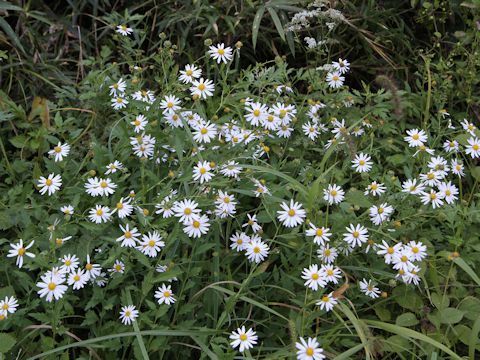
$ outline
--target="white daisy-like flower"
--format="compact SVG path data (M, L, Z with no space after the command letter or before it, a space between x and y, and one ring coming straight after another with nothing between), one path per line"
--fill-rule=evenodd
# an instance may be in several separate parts
M376 181L374 181L370 184L369 184L365 190L364 195L368 195L370 194L374 196L378 196L383 194L386 190L386 188L383 183L379 183Z
M40 194L44 195L47 191L49 196L59 190L62 185L62 179L60 175L56 175L52 173L53 174L49 174L47 178L41 176L38 181L38 185L40 188Z
M248 123L249 122L251 125L256 126L262 124L269 114L268 113L268 106L259 102L249 102L246 106L247 115L245 117Z
M135 319L139 316L139 312L134 305L129 305L127 306L123 306L121 309L120 313L120 317L119 317L124 325L128 325L133 324L131 323L137 320Z
M322 265L320 271L319 271L322 277L327 283L330 282L335 283L333 284L338 284L338 279L342 278L341 277L341 271L339 268L332 265Z
M345 79L346 78L339 73L340 72L335 71L333 72L329 72L327 75L326 80L329 87L334 89L342 87L344 83Z
M129 228L129 224L126 224L124 228L121 224L119 226L123 233L122 236L121 236L116 239L117 242L121 242L121 246L124 247L135 247L137 242L139 241L139 238L141 234L139 233L137 228L135 226L131 229Z
M238 347L240 352L242 353L246 350L253 348L253 346L257 344L258 337L253 329L246 330L245 326L241 326L243 327L236 329L238 330L232 332L229 338L233 340L230 344L234 349Z
M475 134L476 126L472 123L470 122L466 119L464 119L461 123L462 126L464 130L468 132L470 135L475 136Z
M425 187L422 183L417 183L417 179L408 179L402 183L402 192L408 193L413 195L417 195L423 192L423 191Z
M414 147L423 146L427 139L428 138L424 130L412 129L411 130L407 130L406 132L408 136L404 137L404 139L408 144L409 147Z
M232 59L233 55L233 49L229 47L225 47L224 43L220 43L222 44L217 44L217 46L210 46L209 49L208 53L210 54L210 57L217 61L217 63L223 62L225 64Z
M452 204L453 203L458 199L457 195L459 194L459 191L457 187L449 181L447 184L447 182L443 182L438 185L438 189L446 203L448 204Z
M302 127L304 134L310 138L310 140L314 140L318 137L319 133L318 126L314 123L306 122L308 123L303 124Z
M60 212L61 211L66 215L70 215L70 216L74 214L74 207L71 205L65 205L60 208Z
M464 170L464 165L457 160L459 159L452 159L451 162L451 169L452 173L460 177L462 177L465 175Z
M302 224L306 215L306 211L302 208L302 204L293 201L293 198L290 202L290 205L284 202L280 205L283 210L277 211L278 217L277 215L278 220L282 222L284 226L289 227L294 227Z
M355 156L354 160L352 160L352 167L356 172L360 173L364 172L368 172L371 170L373 162L370 161L371 157L368 155L361 153L360 153L356 155Z
M174 304L176 300L173 293L171 289L171 285L168 285L162 284L155 293L155 295L154 295L157 300L159 304L164 304L169 305Z
M187 64L184 69L180 71L180 75L179 80L184 83L186 84L190 83L195 79L199 78L202 74L202 70L195 66L196 65Z
M200 98L206 99L208 97L212 96L215 89L215 87L213 81L208 79L204 80L202 77L200 80L193 80L192 83L192 87L190 87L190 91L192 96L196 95Z
M409 253L409 256L412 261L422 261L427 255L427 248L422 242L410 241L408 244L404 245L404 249Z
M247 222L242 225L242 229L244 227L251 227L252 231L255 233L259 232L262 228L257 222L256 216L255 214L253 215L247 214L248 219Z
M41 276L41 280L35 285L41 289L37 292L40 297L41 298L45 297L46 302L51 302L53 299L58 300L63 297L64 294L68 288L67 286L62 284L66 281L63 273L59 272L48 272Z
M115 110L119 110L125 108L128 104L129 103L127 99L121 96L117 96L117 97L111 99L111 105Z
M120 219L123 219L130 216L134 210L133 205L130 204L132 200L132 198L130 197L126 198L126 200L123 196L116 204L115 208L112 212L117 212Z
M65 273L69 273L76 270L77 269L79 265L79 261L78 257L74 254L75 255L68 254L63 256L65 257L58 259L62 262L62 266L59 268Z
M106 206L96 205L96 207L89 210L89 220L98 224L102 223L102 222L106 223L107 222L111 219L111 213L110 208Z
M366 295L372 298L378 298L381 292L377 287L375 287L371 280L367 281L364 277L359 283L360 290Z
M11 296L10 299L7 295L3 300L0 300L0 316L6 317L10 314L16 313L18 305L18 301L15 297Z
M245 250L250 239L245 233L237 231L235 234L230 237L230 243L231 241L230 247L232 250L236 250L238 252Z
M102 270L100 265L91 262L90 255L87 254L87 259L86 263L84 267L85 271L89 278L90 279L92 280L96 278L101 275Z
M189 199L184 200L175 202L173 206L172 210L175 216L180 218L179 221L183 223L188 222L194 218L197 218L201 211L198 207L198 203L194 201Z
M251 241L247 243L246 247L246 251L245 255L247 256L248 260L252 262L259 263L263 261L268 255L269 251L269 246L258 237L252 238Z
M341 74L344 74L348 72L350 68L350 63L347 61L349 60L339 58L338 62L333 61L331 66Z
M108 270L109 272L123 274L125 270L125 264L121 261L117 259L114 263L111 269Z
M189 237L198 238L207 233L209 229L210 225L208 217L205 214L200 216L196 216L185 222L183 230Z
M443 145L443 149L448 153L457 153L459 150L459 145L458 141L454 140L446 140Z
M377 244L376 246L378 255L383 255L385 264L391 264L393 260L393 257L398 255L402 250L403 252L403 245L402 243L398 243L393 246L389 245L385 240L382 240L382 244Z
M341 187L335 184L331 185L328 185L327 189L324 189L324 200L326 200L330 205L337 204L341 203L343 201L345 192L344 191Z
M165 243L160 235L156 230L152 232L148 232L148 235L142 235L142 239L137 247L141 252L150 257L156 257L161 250L165 245Z
M306 236L313 236L314 238L313 240L315 244L319 245L323 245L327 242L330 241L330 238L332 234L329 228L323 227L320 228L316 226L312 223L310 223L310 227L311 228L306 231Z
M73 286L73 290L78 290L84 287L88 281L90 277L83 269L79 269L75 271L74 271L69 274L68 279L67 281L68 285Z
M160 106L163 110L163 114L169 113L171 114L176 112L176 111L180 110L180 103L181 103L180 99L176 97L173 95L166 95L162 101L161 100Z
M316 305L320 306L321 310L324 310L328 312L332 310L334 306L338 303L337 299L333 296L333 292L329 293L331 294L324 294L320 300L320 301L317 302Z
M209 122L200 121L195 125L193 127L194 131L193 132L193 137L196 142L201 143L210 143L212 139L216 137L218 132L217 127L216 125Z
M391 214L393 213L394 209L392 206L387 203L383 203L378 206L374 205L373 206L369 208L369 212L371 220L375 225L379 225L384 222L389 220Z
M475 137L475 138L472 137L467 140L468 144L465 149L466 153L466 154L470 155L473 159L480 157L480 141L479 139Z
M20 268L22 268L24 259L24 255L31 258L35 258L35 253L34 255L33 253L26 251L33 246L34 242L34 240L33 240L26 246L24 246L23 241L23 239L19 239L19 242L15 244L11 243L9 247L13 248L8 251L7 257L16 257L16 265Z
M125 24L121 24L116 27L116 32L122 35L123 36L127 36L133 33L133 29L129 27Z
M427 205L431 203L434 209L443 205L444 203L442 199L444 198L444 194L440 192L438 192L431 188L430 192L422 192L421 195L421 202L425 205Z
M225 164L221 167L220 172L223 176L234 178L238 178L243 168L238 165L238 163L233 160L229 160L227 164Z
M344 239L342 239L352 247L354 248L358 246L361 246L362 244L367 242L368 238L368 230L363 226L359 224L358 223L355 227L352 223L347 228L346 226L347 233L343 233Z
M319 269L317 264L314 264L309 266L309 268L304 268L302 272L302 279L306 280L307 281L303 284L306 286L310 288L315 291L317 291L319 287L324 288L325 287L327 283L323 275Z
M319 344L316 338L308 338L307 341L300 337L300 342L296 342L297 356L297 360L322 360L326 358L323 354L323 349L319 347Z
M402 251L397 254L394 255L392 259L393 269L398 270L400 270L406 272L410 271L413 267L414 266L412 257L411 252L409 249L404 248Z
M211 170L210 163L207 161L199 161L195 167L194 166L193 175L193 180L198 181L202 184L211 180L214 175L210 172Z
M70 145L68 145L68 143L61 144L61 142L58 142L57 146L56 146L51 150L48 153L49 155L54 157L54 161L57 162L63 161L64 156L65 157L69 155L70 150Z
M338 255L337 249L333 247L331 249L328 244L324 246L321 246L317 251L317 256L324 262L328 264L333 263L337 257Z
M115 97L125 93L126 87L126 83L121 77L120 80L117 82L109 86L110 90L110 95Z
M145 130L145 127L148 123L148 121L144 115L140 114L136 116L134 121L130 122L130 124L134 126L134 131L135 133L139 133Z
M115 173L119 170L123 170L124 168L123 164L120 162L116 160L112 163L111 163L106 166L107 170L105 173L106 175Z

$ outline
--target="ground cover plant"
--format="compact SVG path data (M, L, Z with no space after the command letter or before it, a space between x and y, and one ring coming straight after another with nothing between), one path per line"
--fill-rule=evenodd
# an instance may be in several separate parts
M401 85L388 73L366 83L362 59L349 58L349 47L338 53L335 37L349 21L347 9L363 10L349 3L343 8L324 1L289 4L279 1L251 10L251 37L234 36L234 26L216 40L206 38L194 44L192 52L163 26L154 50L144 51L156 27L133 10L105 15L104 44L95 52L83 54L77 74L65 74L65 84L51 72L42 81L55 91L37 96L35 81L16 84L11 64L2 67L2 80L8 74L0 104L2 193L0 214L2 269L0 273L0 353L7 358L146 359L150 358L275 359L475 359L480 350L479 225L478 191L480 146L476 102L476 30L472 30L445 56L423 51L417 54L418 69ZM302 50L302 67L282 55L254 62L253 45L262 39L258 29L267 11L289 55ZM387 64L390 58L374 41L371 47ZM424 3L423 12L436 11L445 5ZM11 37L12 26L3 19L2 30ZM18 5L0 3L3 10L18 11ZM459 91L451 85L456 81L465 85ZM16 56L5 53L6 63Z

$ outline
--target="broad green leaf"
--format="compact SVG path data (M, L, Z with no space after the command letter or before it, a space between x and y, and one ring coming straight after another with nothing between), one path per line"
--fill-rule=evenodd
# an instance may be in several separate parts
M417 294L415 290L405 285L402 285L397 287L393 290L392 295L393 299L402 307L408 309L412 311L417 311L423 306L423 302L421 297Z
M0 353L7 353L16 344L16 340L14 336L8 333L0 333Z
M454 324L460 322L464 315L464 312L455 308L447 308L440 311L440 319L441 323L446 324Z
M285 41L285 32L283 28L283 26L279 17L276 11L276 10L271 7L267 6L267 9L271 16L278 33L280 35L281 39Z
M414 313L408 312L409 313L405 313L397 317L396 322L395 320L396 325L407 327L413 326L418 324L420 322L419 321Z

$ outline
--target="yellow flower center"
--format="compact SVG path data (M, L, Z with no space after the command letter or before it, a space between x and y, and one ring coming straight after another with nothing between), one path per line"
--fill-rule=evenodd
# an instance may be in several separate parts
M225 51L225 50L221 48L219 49L218 50L218 54L222 56L224 55Z
M378 185L376 184L371 184L371 190L377 190L378 189Z
M127 231L124 233L124 237L127 239L128 239L132 237L132 235L130 231Z
M253 250L254 253L257 254L261 252L261 251L260 247L256 246L255 246Z
M437 196L435 193L431 193L430 195L430 199L433 200L434 200L438 197Z
M194 223L192 224L194 228L198 229L200 226L201 225L199 221L196 220L192 222Z
M363 164L364 166L366 162L365 161L365 160L360 160L359 163L359 165L363 166Z
M358 238L360 235L361 234L357 231L354 231L352 235L354 238Z
M339 76L338 75L334 75L332 78L333 81L338 81L339 80Z
M139 127L141 123L140 120L135 120L134 123L134 125L138 127L138 125Z
M201 83L198 85L198 89L201 91L204 91L206 87L203 83Z
M98 209L96 212L97 217L98 216L102 216L103 214L103 210L102 209Z
M200 132L203 136L204 135L208 133L208 129L204 127L200 129Z
M61 148L60 146L56 146L55 148L54 146L54 150L56 153L60 153L62 149Z
M323 296L321 300L326 303L330 302L329 301L329 297L325 295L326 296Z
M91 263L87 263L85 266L85 269L89 271L93 269L93 265Z
M446 190L445 192L446 196L450 196L452 194L450 190Z
M312 277L313 280L318 280L319 279L319 275L317 273L313 273L311 277Z
M384 213L384 208L380 207L379 209L378 207L378 214L380 214Z
M255 117L259 117L261 113L259 109L255 109L253 112L253 114Z
M123 209L124 207L123 203L119 202L116 204L116 208L119 209Z
M321 229L317 229L316 232L316 236L322 236L323 234L323 230Z
M296 213L294 209L290 209L288 212L288 215L292 217L295 216Z
M310 347L307 347L306 351L306 355L309 356L313 356L314 354L314 349Z
M415 255L416 254L419 252L419 248L417 247L412 247L412 251Z
M333 270L329 269L327 271L327 275L329 276L333 276L334 274Z
M331 196L335 197L337 195L337 191L336 190L332 190L330 193Z
M240 340L242 341L246 341L248 337L247 336L246 334L241 334L239 337Z
M189 69L187 71L186 69L186 74L187 76L191 76L193 74L193 70Z
M169 298L171 295L172 294L168 291L165 291L163 294L165 298Z
M203 167L201 167L199 171L202 175L206 173L208 171Z
M328 257L329 256L331 255L331 250L329 249L325 249L324 254L324 255Z
M419 134L414 134L413 136L412 134L412 139L417 140L419 139Z
M407 256L405 255L404 254L401 258L402 263L403 262L407 262L408 260Z
M47 179L46 181L46 185L49 186L50 186L54 183L53 182L51 179Z
M394 248L392 247L388 247L387 249L387 253L390 254L390 255L394 253Z
M3 303L2 309L4 310L8 310L9 308L9 306L6 302L4 305Z
M238 238L236 242L238 245L242 245L243 244L243 240L240 238L239 239Z
M22 247L18 249L18 255L20 256L24 256L24 255L26 251L26 249Z
M154 247L155 245L155 241L154 240L150 240L148 243L149 248L150 247Z
M78 275L76 275L73 277L74 281L78 282L80 280L80 276Z
M433 180L435 177L436 176L432 173L430 173L427 175L427 179L429 180Z
M66 260L64 264L67 266L70 266L72 264L71 260Z
M102 181L100 184L100 187L103 188L107 188L108 186L107 182L106 181Z
M279 111L279 116L280 118L284 118L286 116L287 112L287 111L283 109Z
M56 286L56 284L52 282L51 281L48 285L48 289L51 291L55 290Z
M229 197L225 197L223 201L223 202L227 204L230 203L230 198Z
M478 151L480 149L480 145L476 144L475 144L472 146L473 150Z
M115 267L116 271L121 271L122 267L120 264L117 264Z
M272 115L268 115L267 120L269 122L273 122L274 120L274 116Z
M175 105L171 102L168 102L167 105L168 108L171 108Z
M122 98L118 98L117 97L116 102L119 104L123 103L123 99Z

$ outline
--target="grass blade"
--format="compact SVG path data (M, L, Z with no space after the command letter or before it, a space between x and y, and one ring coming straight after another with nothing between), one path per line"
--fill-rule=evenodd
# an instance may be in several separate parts
M480 279L473 269L461 258L454 258L453 261L456 264L469 275L472 279L473 280L480 286Z
M261 20L264 14L265 10L265 6L261 6L257 11L254 18L252 28L252 41L253 47L255 50L259 29Z

